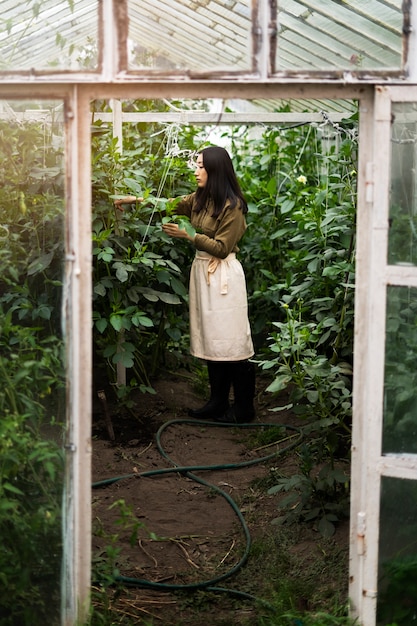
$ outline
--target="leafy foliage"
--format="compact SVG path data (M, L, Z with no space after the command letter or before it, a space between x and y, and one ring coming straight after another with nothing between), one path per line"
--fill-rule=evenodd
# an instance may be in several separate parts
M323 534L333 533L337 517L333 509L346 510L345 502L348 495L348 480L338 480L334 464L335 456L345 454L350 444L352 354L353 350L353 326L356 174L356 143L351 121L341 126L315 132L312 126L267 130L253 142L249 130L239 133L235 140L239 174L250 202L249 231L242 248L247 277L253 326L258 339L258 362L264 373L273 376L267 390L276 395L288 394L290 403L285 406L307 421L307 433L315 433L327 455L316 460L321 464L320 474L312 476L311 469L287 480L283 478L277 485L277 491L295 489L287 500L289 508L298 503L292 512L310 520L318 517ZM307 456L316 458L316 445L313 441Z
M60 446L45 436L45 428L54 429L63 418L63 358L60 316L63 239L62 200L62 150L56 144L55 128L51 127L48 132L37 123L22 125L1 122L0 130L2 163L0 194L1 229L0 274L2 278L0 285L0 403L2 417L0 424L0 602L2 609L2 624L41 624L54 622L59 612L59 588L61 557L61 504L63 461Z
M109 139L104 133L93 138L93 181L94 335L96 354L106 363L109 380L115 383L117 362L130 370L129 387L139 386L143 391L152 391L149 375L154 375L164 362L167 350L180 356L185 351L188 334L187 287L191 253L189 246L172 242L162 231L161 224L166 214L175 209L167 200L173 189L174 181L176 195L191 191L190 178L191 172L184 161L165 152L171 139L159 125L131 125L124 138L123 155L119 151L116 140ZM114 208L113 198L133 195L144 198L143 202L125 205L122 212ZM188 130L189 136L185 133L181 144L194 150L193 137L196 131Z
M328 459L320 458L327 481L334 475L334 458L347 453L350 439L354 280L356 170L355 123L347 120L343 126L316 128L312 124L294 128L253 128L241 126L224 130L222 140L230 143L237 174L249 203L248 232L241 244L241 256L247 279L251 320L260 368L271 380L266 390L276 395L288 392L291 408L306 420L310 432L322 441ZM124 137L124 150L121 156L114 141L99 133L93 150L94 180L94 314L96 351L114 369L118 360L132 370L131 383L149 391L150 383L147 373L155 374L169 352L184 361L188 338L187 289L190 246L166 240L157 223L172 216L167 197L191 191L193 187L184 157L176 157L182 151L197 149L202 136L188 128L175 129L177 145L173 139L174 131L155 126L128 125ZM113 207L112 198L129 194L143 197L145 201L126 208L121 216ZM331 501L338 492L343 503L348 495L348 483L334 480L331 488L323 491ZM308 472L302 479L305 505L319 490ZM140 109L158 106L155 102L138 102L129 106Z
M327 462L328 451L323 452L321 438L303 445L299 451L300 465L300 473L289 477L281 476L275 468L271 469L272 479L275 484L269 489L268 494L287 493L280 501L278 507L283 513L273 521L277 524L305 521L304 522L316 522L318 530L323 537L331 537L335 531L335 523L349 513L348 489L349 477L340 465L337 467Z
M241 244L241 257L247 278L251 321L256 341L257 359L271 394L279 398L285 392L294 411L304 419L311 439L300 452L300 471L292 480L278 475L274 490L287 492L294 515L316 522L325 535L331 534L333 525L346 508L348 485L339 463L348 450L350 433L355 209L355 144L351 121L339 128L333 142L314 127L249 129L243 126L225 130L240 181L249 202L248 232ZM60 322L63 243L62 156L53 125L48 132L34 123L24 127L2 124L0 131L3 167L0 189L1 227L0 284L0 403L4 416L1 426L2 466L2 508L0 514L2 588L14 588L12 607L9 594L0 600L11 619L25 623L27 607L38 603L39 613L48 621L43 591L57 588L60 553L60 495L63 463L58 445L42 437L45 424L62 421L63 354ZM194 183L186 158L207 139L206 129L142 124L125 126L123 154L103 123L93 125L93 244L93 335L96 367L105 367L107 377L114 385L118 362L128 369L128 386L151 392L152 378L169 360L184 364L188 345L187 276L193 253L187 242L169 240L159 226L164 219L175 219L175 205L167 199L192 191ZM161 101L125 102L125 110L163 110L167 105ZM115 209L113 199L127 194L143 197L145 201ZM31 604L27 602L27 589L31 589ZM96 103L94 107L105 109L106 103Z

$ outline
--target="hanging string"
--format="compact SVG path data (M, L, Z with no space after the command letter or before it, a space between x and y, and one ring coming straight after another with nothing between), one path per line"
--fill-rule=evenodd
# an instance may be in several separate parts
M358 133L357 128L349 129L351 128L345 128L341 126L337 123L332 121L329 116L325 111L319 111L323 118L323 122L320 125L320 127L325 127L323 126L329 125L335 129L340 135L345 134L349 136L351 140L356 142L358 138Z
M153 208L147 223L146 228L141 243L141 248L143 248L146 239L155 213L171 166L174 156L173 152L171 150L171 145L173 142L177 145L177 136L174 140L174 135L177 131L177 125L166 125L162 130L150 136L154 137L164 132L166 136L167 144L165 151L164 168L159 183Z
M164 159L164 168L159 183L154 203L154 206L147 223L146 228L141 243L141 249L143 247L149 232L155 212L157 211L158 204L174 159L182 156L187 160L187 164L190 169L195 169L196 165L195 161L196 157L200 150L181 149L179 143L179 136L182 129L182 125L177 123L168 123L159 131L152 134L151 138L165 133L166 143ZM204 146L208 142L209 137L220 124L224 110L225 102L223 99L220 112L214 126L210 127L200 145ZM170 105L176 112L180 110Z

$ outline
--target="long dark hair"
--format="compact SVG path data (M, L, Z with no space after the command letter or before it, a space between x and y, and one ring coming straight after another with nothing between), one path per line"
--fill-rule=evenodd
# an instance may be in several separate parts
M238 205L245 215L248 210L247 204L239 185L231 159L228 153L224 148L216 146L211 146L201 150L199 154L202 155L204 167L207 173L207 184L202 188L198 188L196 192L196 201L195 210L198 212L207 207L210 201L213 203L213 216L217 217L223 209L227 201L229 201L229 207L233 208Z

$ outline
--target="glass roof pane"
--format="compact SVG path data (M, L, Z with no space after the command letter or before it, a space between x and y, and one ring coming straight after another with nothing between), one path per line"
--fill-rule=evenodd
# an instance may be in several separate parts
M266 64L266 37L270 36L272 73L281 72L290 75L320 72L401 72L407 55L407 3L402 0L279 0L270 3L277 6L277 38L267 4L255 0L127 0L128 18L120 18L117 25L121 47L127 36L128 66L125 65L125 49L121 49L121 71L145 72L170 76L177 74L208 77L216 72L225 74L260 72L254 63ZM101 8L104 20L109 21L112 7L101 0L27 0L19 3L14 0L1 0L0 31L0 73L20 72L97 71L100 58L109 61L112 43L110 23L103 22L102 29L103 37L108 36L107 54L99 50L98 38L99 30L98 19ZM115 10L125 5L114 0ZM266 31L261 34L261 25Z
M70 70L93 69L97 67L98 0L91 0L81 3L74 0L30 0L17 4L15 0L1 0L0 61L0 71L11 70L15 71L34 70L38 71L53 70Z
M348 71L385 69L400 70L402 63L402 0L332 0L280 0L278 4L278 44L276 52L276 67L277 71L288 70L323 70L336 69Z
M233 71L251 70L252 56L251 19L251 0L160 0L153 2L146 0L129 0L129 39L128 43L129 69L141 69L167 71L212 71L218 69Z

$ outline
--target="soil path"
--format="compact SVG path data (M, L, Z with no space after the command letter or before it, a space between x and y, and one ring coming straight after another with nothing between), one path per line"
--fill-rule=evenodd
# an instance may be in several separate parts
M236 511L213 487L203 485L178 472L144 477L143 472L172 468L172 463L162 455L167 454L177 466L195 466L239 464L270 454L274 449L253 451L246 445L250 431L231 427L211 426L197 422L171 424L157 437L158 430L164 423L179 419L187 420L187 408L200 406L203 399L193 392L189 381L178 377L155 382L156 395L139 395L133 412L109 405L116 441L109 440L103 417L99 410L95 416L93 432L93 483L126 476L114 482L93 489L93 552L96 562L106 568L109 561L109 545L121 552L114 556L115 566L122 576L157 583L169 589L174 585L196 588L202 583L213 581L216 586L236 587L229 573L237 569L247 547L247 538ZM187 600L170 592L126 585L124 592L107 590L111 608L121 619L115 623L127 623L201 626L205 624L241 624L254 615L254 606L228 599L210 609L205 608L204 619L199 614L197 597L194 592ZM193 472L199 477L227 493L236 503L247 524L252 538L259 536L277 514L276 499L256 487L269 473L269 463L263 463L243 468ZM269 412L268 399L259 393L257 403L257 423L277 422L276 414ZM297 549L311 551L312 542L307 538L305 546L299 545ZM287 472L294 460L290 456L285 461ZM291 416L279 414L281 423Z

